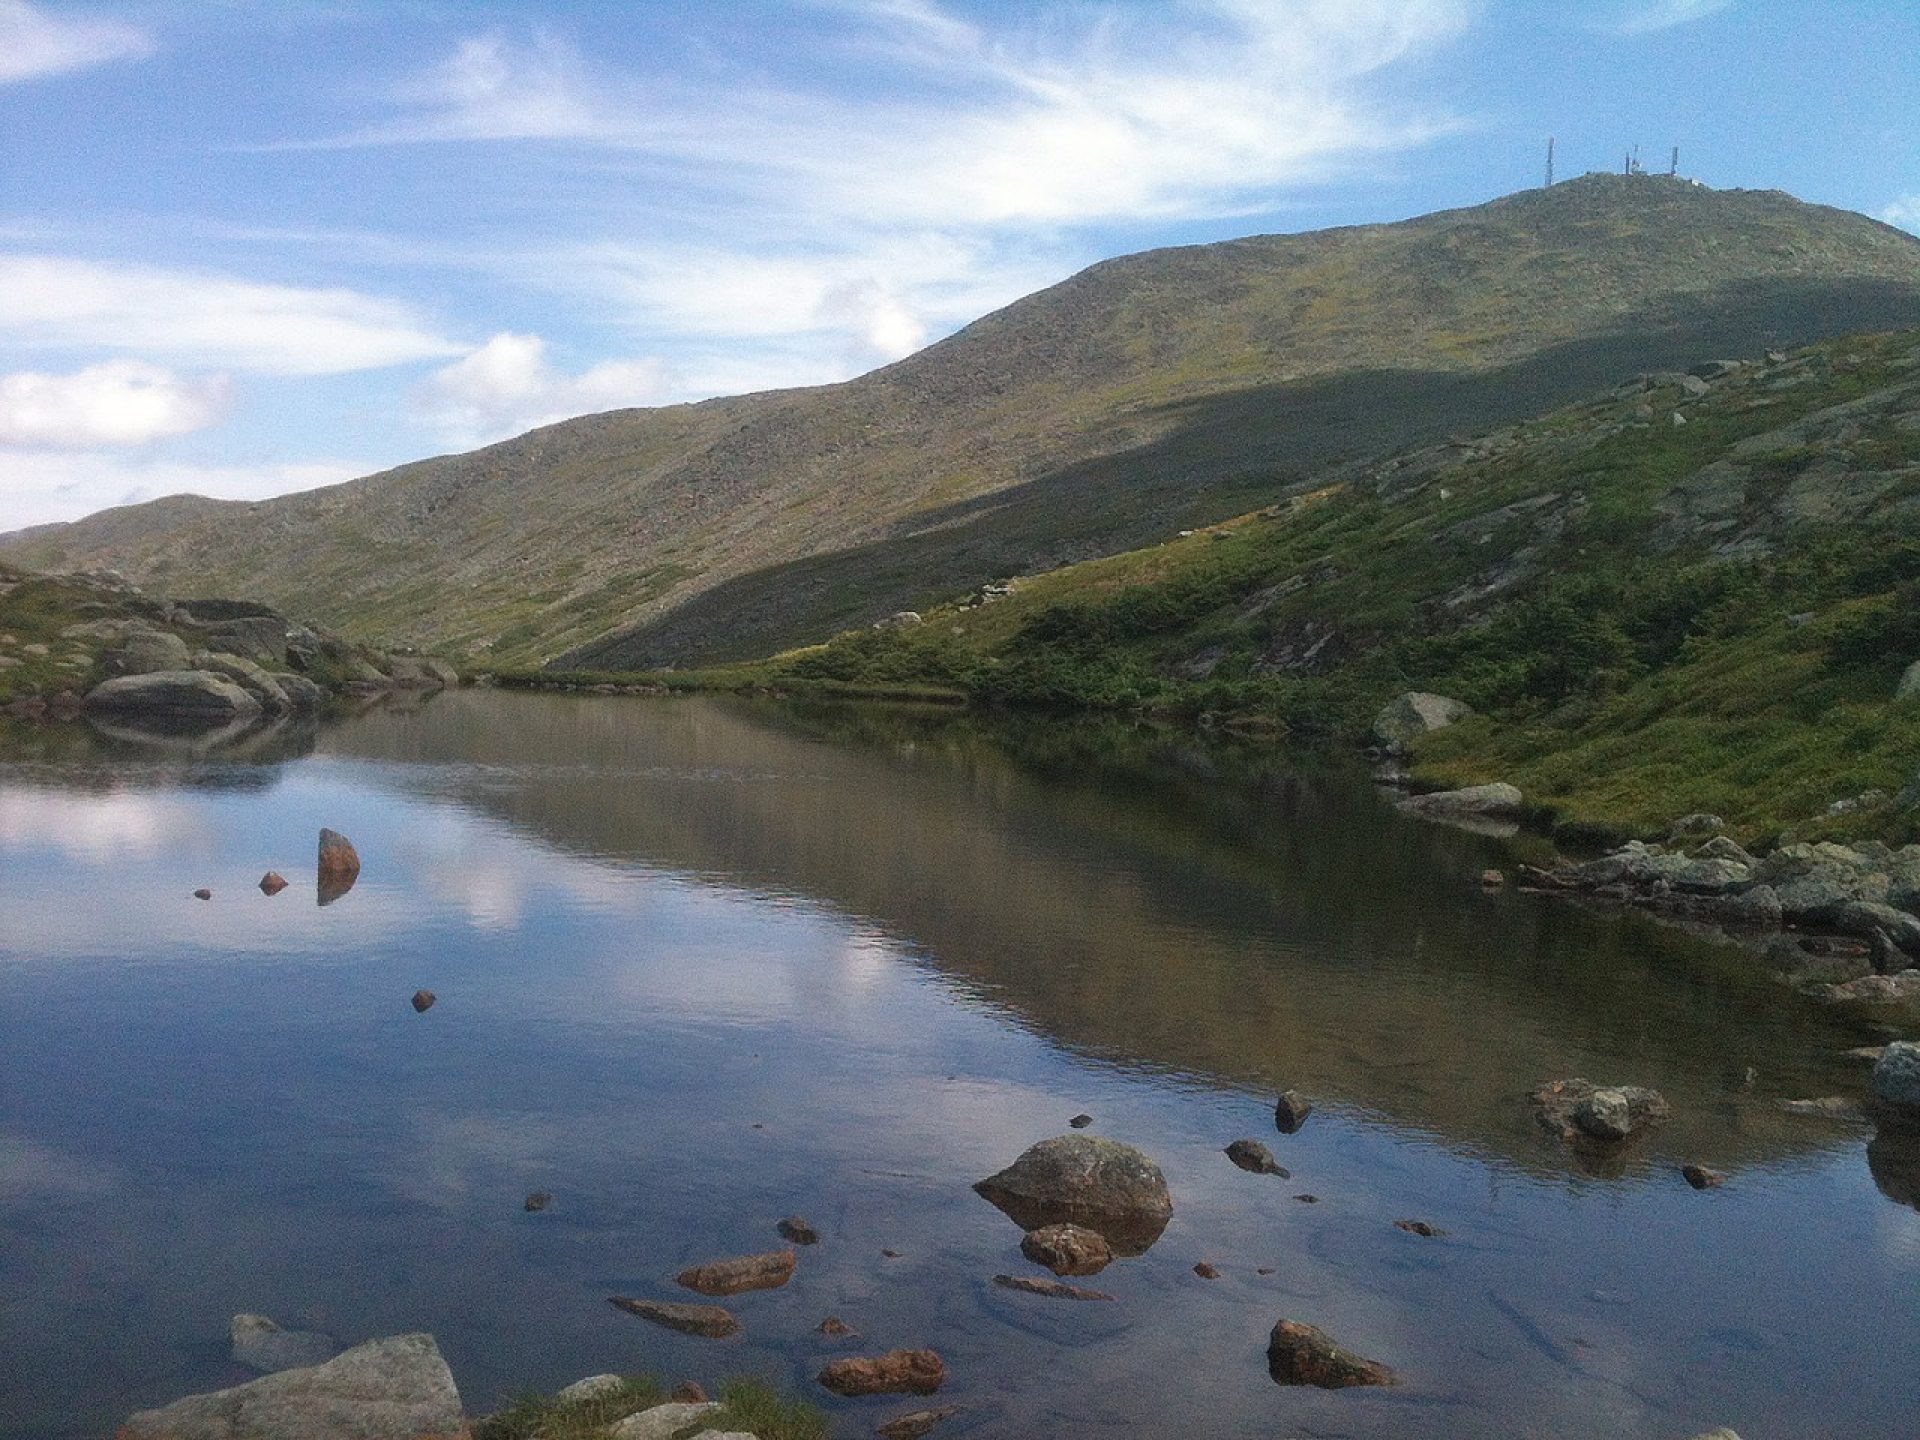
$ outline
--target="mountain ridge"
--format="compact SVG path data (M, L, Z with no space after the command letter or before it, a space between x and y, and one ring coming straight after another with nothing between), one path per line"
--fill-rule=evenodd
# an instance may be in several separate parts
M988 579L1106 554L1266 503L1326 466L1536 412L1638 370L1920 319L1920 241L1878 222L1769 191L1715 191L1665 177L1597 176L1385 225L1254 237L1117 256L976 321L918 354L847 382L571 419L465 455L434 457L322 490L261 502L154 502L0 540L0 551L28 565L118 567L143 583L261 595L370 639L402 638L499 661L635 667L757 655L959 593Z

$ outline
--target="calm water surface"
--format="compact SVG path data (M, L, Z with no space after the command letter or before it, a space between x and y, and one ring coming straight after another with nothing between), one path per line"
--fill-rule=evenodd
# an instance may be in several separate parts
M1782 1115L1778 1097L1861 1092L1865 1069L1839 1052L1883 1037L1780 990L1742 957L1633 920L1474 886L1499 843L1399 821L1361 778L1194 743L1058 722L990 732L960 716L464 693L210 756L58 731L8 734L0 765L0 1436L102 1436L131 1409L249 1378L227 1358L227 1320L248 1310L351 1340L421 1328L437 1335L471 1409L610 1368L705 1380L751 1372L824 1400L848 1437L913 1404L830 1400L809 1378L834 1351L812 1332L829 1313L855 1324L867 1348L933 1345L948 1359L954 1436L1685 1437L1725 1423L1754 1438L1920 1434L1920 1158L1858 1128ZM968 1188L1081 1111L1162 1163L1177 1211L1159 1244L1092 1281L1119 1303L1083 1306L995 1290L994 1273L1026 1273L1016 1227ZM676 1298L668 1278L687 1263L778 1245L773 1223L795 1212L823 1231L789 1287L731 1300L747 1331L726 1344L669 1335L610 1308L612 1293ZM1676 1114L1648 1145L1598 1174L1534 1128L1521 1096L1541 1079L1573 1074L1659 1086ZM1265 1334L1280 1316L1310 1321L1401 1372L1400 1389L1330 1393L1275 1387L1264 1368ZM345 898L314 904L313 836L325 824L354 837L366 870ZM1220 1151L1243 1134L1270 1142L1293 1179L1243 1174ZM1298 1136L1274 1134L1270 1097L1290 1085L1320 1107ZM1674 1168L1696 1158L1731 1173L1724 1190L1693 1193ZM253 883L272 867L294 886L270 900ZM1445 1229L1431 1240L1392 1227L1406 1217Z

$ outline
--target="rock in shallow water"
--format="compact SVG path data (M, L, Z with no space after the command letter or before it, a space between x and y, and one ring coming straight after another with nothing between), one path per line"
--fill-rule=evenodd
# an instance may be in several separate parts
M1920 1042L1898 1041L1888 1045L1876 1062L1872 1073L1871 1088L1876 1106L1901 1123L1910 1126L1920 1125Z
M1091 1301L1113 1301L1115 1297L1105 1292L1069 1285L1059 1280L1039 1277L996 1275L992 1282L1000 1288L1052 1298Z
M1098 1273L1113 1260L1113 1252L1105 1237L1095 1231L1071 1224L1056 1224L1031 1231L1022 1239L1021 1252L1027 1259L1050 1270L1056 1275L1086 1276Z
M1280 1166L1267 1146L1256 1140L1243 1138L1235 1141L1225 1147L1225 1153L1236 1166L1249 1172L1290 1178L1290 1172Z
M819 1243L821 1238L816 1228L802 1217L790 1216L779 1221L776 1228L779 1234L793 1244L813 1246Z
M1278 1097L1275 1108L1275 1127L1283 1134L1295 1134L1305 1123L1313 1110L1312 1102L1295 1090L1287 1090Z
M712 1339L724 1339L739 1333L742 1327L738 1319L723 1307L618 1297L610 1297L610 1303L628 1313L678 1332Z
M323 1364L340 1352L340 1348L331 1337L315 1332L286 1330L264 1315L238 1314L230 1322L231 1358L262 1375Z
M423 1013L436 1003L437 997L433 992L423 989L416 991L410 1000L411 1007L418 1013Z
M1392 1371L1387 1366L1344 1350L1318 1328L1305 1323L1282 1319L1272 1329L1268 1349L1269 1371L1275 1383L1333 1389L1361 1386L1388 1386L1396 1383Z
M1616 1144L1670 1114L1669 1104L1657 1091L1637 1086L1600 1086L1578 1077L1548 1083L1535 1090L1531 1097L1541 1124L1569 1139L1582 1137L1606 1144Z
M875 1433L882 1440L920 1440L941 1423L960 1412L959 1406L944 1406L939 1408L910 1412L877 1427Z
M797 1253L790 1249L725 1259L691 1267L676 1276L676 1282L686 1288L711 1296L726 1296L755 1290L772 1289L784 1286L796 1271Z
M1700 1164L1691 1163L1682 1167L1681 1173L1689 1185L1698 1190L1718 1188L1725 1183L1726 1177L1723 1173Z
M263 893L270 897L276 895L288 887L288 882L278 872L268 871L259 882L259 887Z
M1100 1137L1073 1134L1044 1141L1029 1148L1008 1168L975 1184L975 1190L1028 1231L1057 1223L1076 1223L1100 1233L1118 1255L1137 1255L1149 1248L1164 1230L1174 1208L1163 1173L1151 1159L1134 1147Z
M448 1440L467 1435L460 1397L447 1366L430 1334L411 1334L366 1342L319 1366L282 1371L233 1389L187 1397L170 1405L132 1415L118 1431L115 1440L430 1440Z
M945 1366L939 1355L931 1350L895 1350L876 1357L849 1357L829 1362L816 1377L822 1386L844 1397L899 1393L930 1394L938 1390L946 1378Z

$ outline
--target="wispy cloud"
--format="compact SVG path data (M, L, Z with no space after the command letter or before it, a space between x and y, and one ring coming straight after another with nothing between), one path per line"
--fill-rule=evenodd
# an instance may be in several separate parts
M417 410L454 443L478 444L584 413L660 403L669 397L669 377L666 365L656 358L602 363L576 375L566 375L548 362L545 343L538 335L500 333L454 363L436 371L416 387L413 398Z
M1733 7L1737 0L1629 0L1612 19L1602 22L1601 27L1623 35L1638 35L1651 33L1700 20Z
M318 289L259 283L222 275L40 255L0 255L0 338L19 345L58 349L87 348L198 365L281 375L322 375L377 368L458 353L461 347L441 337L407 306L347 289Z
M1920 234L1920 192L1901 197L1879 212L1878 218L1889 224Z
M183 377L161 367L133 360L101 362L66 375L26 372L0 375L0 444L85 449L101 446L133 446L202 429L221 420L231 406L232 384L225 375Z
M54 13L23 0L0 0L0 85L87 68L117 60L141 57L153 51L153 40L143 29L120 22L90 19L71 13Z
M74 518L106 508L137 503L169 495L188 494L227 499L255 499L333 484L385 468L373 462L331 461L218 465L206 465L111 452L44 449L10 449L0 453L0 532Z

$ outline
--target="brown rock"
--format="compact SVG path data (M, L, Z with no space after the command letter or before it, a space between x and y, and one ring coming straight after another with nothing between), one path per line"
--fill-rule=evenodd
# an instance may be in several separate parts
M1501 870L1490 868L1482 871L1480 882L1483 887L1489 889L1497 889L1504 888L1506 881L1506 876Z
M1225 1152L1230 1160L1241 1169L1254 1173L1273 1175L1290 1179L1290 1172L1278 1164L1268 1147L1258 1141L1250 1139L1239 1139L1227 1146Z
M818 1375L819 1384L835 1393L847 1397L883 1394L931 1394L937 1391L947 1378L944 1363L935 1351L922 1350L894 1350L876 1357L848 1357L829 1362Z
M289 882L277 872L269 871L259 880L259 889L268 896L276 895L287 887Z
M797 1216L790 1216L779 1221L776 1228L779 1234L793 1244L804 1245L814 1245L820 1242L820 1234L807 1220Z
M1443 1236L1446 1232L1424 1221L1407 1219L1393 1221L1394 1226L1408 1233L1428 1238Z
M546 1210L552 1203L552 1195L546 1192L534 1192L527 1195L524 1204L524 1208L527 1212L535 1213Z
M1388 1367L1346 1351L1315 1326L1282 1318L1271 1331L1268 1353L1270 1375L1276 1383L1332 1389L1360 1386L1389 1386L1397 1382Z
M610 1303L628 1313L681 1333L716 1339L728 1338L739 1333L742 1327L736 1317L722 1307L615 1297L610 1297Z
M942 1422L961 1412L959 1406L944 1406L939 1408L910 1412L877 1427L875 1434L882 1440L920 1440Z
M838 1317L830 1316L821 1321L817 1329L818 1333L834 1337L850 1337L858 1333L854 1328Z
M1657 1091L1637 1086L1601 1086L1580 1077L1546 1083L1535 1090L1531 1097L1541 1124L1569 1140L1582 1139L1608 1145L1617 1144L1671 1113L1668 1103Z
M670 1401L680 1403L703 1404L709 1403L710 1397L703 1387L698 1382L686 1381L676 1386L669 1395Z
M1174 1208L1165 1178L1156 1164L1137 1148L1104 1138L1076 1133L1043 1141L1029 1148L1006 1169L975 1184L974 1189L1027 1231L1058 1223L1076 1223L1100 1232L1119 1255L1142 1255L1163 1233Z
M1095 1231L1071 1224L1056 1224L1031 1231L1022 1239L1021 1252L1027 1259L1050 1270L1056 1275L1096 1275L1113 1260L1113 1252L1105 1237Z
M1724 1184L1726 1176L1722 1173L1700 1164L1691 1163L1682 1167L1681 1172L1686 1181L1696 1190L1716 1188Z
M725 1296L750 1291L783 1287L795 1272L797 1257L794 1250L788 1249L720 1260L689 1268L674 1278L682 1286L706 1295Z
M410 1003L417 1013L423 1013L435 1004L437 997L433 992L423 989L415 992L411 998Z
M360 860L351 842L337 832L323 828L319 834L317 898L321 905L331 904L351 890L360 872Z
M1107 1293L1070 1285L1058 1280L1039 1277L1018 1277L1006 1275L996 1275L992 1283L1001 1288L1053 1298L1092 1301L1112 1301L1115 1297Z
M1221 1273L1216 1266L1209 1262L1204 1260L1196 1263L1192 1268L1194 1273L1201 1278L1212 1280L1219 1278Z
M193 897L204 901L212 899L212 891L207 888L200 888L193 891Z
M1305 1123L1313 1108L1312 1103L1296 1091L1288 1090L1279 1095L1275 1109L1275 1126L1282 1134L1295 1134Z

